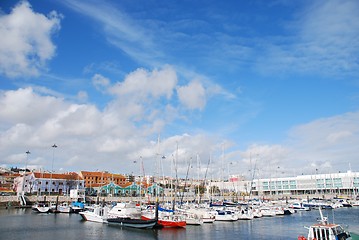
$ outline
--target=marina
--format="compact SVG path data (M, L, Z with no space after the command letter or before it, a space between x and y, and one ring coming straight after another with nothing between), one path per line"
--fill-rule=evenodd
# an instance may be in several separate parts
M320 216L319 210L315 209L308 211L297 211L292 214L269 217L254 218L250 220L222 221L216 221L199 225L189 225L180 228L138 229L125 227L88 221L83 220L80 214L50 213L37 213L29 208L17 208L11 207L7 209L0 209L0 225L1 239L13 239L30 238L38 240L44 240L55 236L60 239L140 239L196 239L200 238L211 239L297 239L300 236L305 236L308 232L307 228L317 221ZM323 216L327 217L330 222L334 222L341 225L347 232L359 232L359 207L341 207L334 209L326 209L322 210Z
M16 0L0 2L0 13L0 124L0 240L97 239L248 239L357 240L359 232L359 83L359 42L359 0L307 1L152 1L76 0L50 1Z

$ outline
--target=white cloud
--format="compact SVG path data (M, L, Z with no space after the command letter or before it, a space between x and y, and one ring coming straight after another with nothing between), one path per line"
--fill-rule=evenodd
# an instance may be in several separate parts
M56 47L51 40L51 35L55 32L59 30L61 17L62 16L53 11L47 17L41 14L34 12L28 2L24 1L14 7L10 14L0 16L0 72L8 77L31 76L37 76L45 67L46 62L54 56Z
M327 118L319 119L315 121L295 127L290 131L288 144L291 148L291 153L290 157L294 162L301 163L301 167L308 170L308 166L315 164L318 166L333 166L333 169L325 169L325 171L334 170L348 170L348 164L351 163L357 168L359 168L357 157L357 147L359 143L359 112L351 112L340 115Z
M149 97L158 98L164 96L168 99L172 96L175 87L177 83L177 76L175 71L171 67L167 66L160 70L156 69L151 72L144 69L138 69L132 73L128 74L123 82L119 82L111 88L111 92L119 96L131 96L131 99L135 100L135 101L147 99Z
M30 161L32 167L49 169L51 165L52 153L51 145L55 143L60 147L56 148L54 170L66 167L70 170L97 169L107 169L116 172L129 172L134 166L128 164L142 156L148 173L154 174L157 149L156 137L178 114L177 110L169 104L164 104L160 110L153 108L149 110L145 109L148 100L153 102L157 98L170 97L174 88L176 80L175 74L168 69L149 72L142 70L131 75L125 81L128 85L120 86L119 96L107 105L102 112L91 104L77 104L67 101L63 98L55 96L42 95L29 88L1 92L0 99L0 164L11 166L17 165L26 159L25 151L31 150ZM174 137L164 138L161 144L161 154L168 156L169 162L176 149L176 143L180 144L180 155L179 171L182 175L188 166L187 162L190 157L194 159L197 153L202 154L208 159L208 151L215 140L205 134L190 135L185 133ZM150 81L142 86L149 86L148 92L144 94L143 89L130 87L140 79ZM120 94L135 96L147 95L146 99L139 99L122 102L125 98ZM161 90L149 83L156 80L163 85ZM138 116L138 121L133 121L133 116ZM143 115L147 112L151 113L149 117ZM135 74L139 74L140 78L135 78ZM168 117L165 110L169 110ZM147 106L151 108L151 103ZM140 116L144 116L143 120Z
M77 99L81 102L83 102L87 101L88 97L88 96L87 92L83 91L79 91L77 95Z
M58 108L62 104L53 97L47 96L40 96L34 93L31 88L21 89L21 88L15 91L9 91L1 92L0 97L0 118L2 119L1 124L22 123L30 125L38 124L41 119L47 118L55 114Z
M288 139L280 143L274 144L258 143L250 145L245 151L233 151L230 155L233 162L236 159L241 162L241 173L248 176L253 173L253 169L256 168L256 177L274 177L293 176L303 174L314 174L317 168L319 173L328 173L349 170L350 165L354 171L358 171L359 165L357 160L358 152L357 147L359 144L359 112L350 112L341 115L315 120L311 122L293 127L289 132Z
M206 93L204 88L200 82L196 81L192 81L186 86L182 86L177 88L178 97L184 106L190 109L198 109L202 110L205 107L206 103Z
M131 57L140 62L143 62L151 66L154 66L154 56L162 55L156 50L157 46L152 39L152 32L147 30L148 26L144 27L137 23L136 19L132 19L131 17L127 16L125 12L109 3L103 0L101 4L91 1L85 3L81 1L74 1L72 0L64 2L67 6L80 13L86 15L99 22L102 26L105 33L105 37L110 43L119 48Z
M350 131L338 131L340 132L335 132L328 135L327 140L327 142L332 143L337 143L339 141L344 140L345 142L345 139L353 135Z
M317 1L312 2L299 13L295 15L295 20L286 24L289 31L284 34L271 39L263 39L267 41L261 41L264 46L263 51L259 56L258 66L265 71L286 72L290 71L293 72L316 73L322 75L338 76L347 75L353 75L358 76L358 64L357 57L359 53L359 42L355 40L359 38L359 2L354 0Z
M110 81L109 79L105 77L100 74L95 74L92 78L92 82L96 89L100 91L104 91L104 89L107 89L110 85Z
M44 167L49 170L52 153L51 144L56 143L59 147L56 151L56 161L54 169L65 168L71 170L90 169L88 170L102 169L117 172L128 172L137 167L130 165L142 155L147 174L154 174L157 157L156 152L167 157L162 160L164 165L169 167L177 153L177 144L179 148L178 170L181 175L185 174L190 160L192 162L191 172L195 170L197 153L202 165L201 176L211 154L212 160L209 171L215 178L216 169L223 168L221 160L221 145L216 137L207 132L193 134L185 133L163 137L158 148L156 137L168 124L167 115L154 112L152 117L147 117L146 121L133 121L133 115L142 116L145 111L140 101L120 104L120 99L115 99L102 111L98 110L95 106L87 104L74 104L59 97L39 95L30 88L14 90L2 92L0 96L0 153L1 165L5 164L9 166L19 165L26 158L25 151L31 150L31 166ZM353 112L324 119L320 119L294 128L290 131L289 140L279 144L251 144L247 150L239 151L234 143L226 142L225 159L225 165L232 164L231 174L241 173L245 174L254 169L256 163L256 177L283 176L282 172L291 175L306 173L313 173L313 167L320 169L321 173L348 169L348 163L352 164L353 170L357 170L357 147L359 143L359 112ZM166 104L171 111L171 120L177 116L176 110ZM136 92L128 91L136 96ZM163 91L162 96L168 95Z

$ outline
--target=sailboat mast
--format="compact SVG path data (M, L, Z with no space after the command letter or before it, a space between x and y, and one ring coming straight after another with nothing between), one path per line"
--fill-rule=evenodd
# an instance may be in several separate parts
M207 176L208 170L210 163L211 159L211 155L210 155L207 165L207 167L205 173L204 179L202 183L203 190L205 188L205 184ZM199 195L199 204L201 201L201 195Z
M197 189L198 201L198 205L200 202L200 175L199 177L200 173L200 161L198 153L197 156L197 164L198 168L197 175Z

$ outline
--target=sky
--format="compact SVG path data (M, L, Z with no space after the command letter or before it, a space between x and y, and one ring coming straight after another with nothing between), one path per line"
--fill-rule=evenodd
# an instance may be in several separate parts
M204 0L190 1L125 0L121 1L97 0L81 1L77 0L25 1L1 0L0 8L0 166L59 172L78 171L107 171L115 173L166 176L186 176L196 178L226 178L230 175L242 175L248 178L273 178L305 174L359 171L359 14L359 2L355 0L309 0L291 1L287 0L221 1Z

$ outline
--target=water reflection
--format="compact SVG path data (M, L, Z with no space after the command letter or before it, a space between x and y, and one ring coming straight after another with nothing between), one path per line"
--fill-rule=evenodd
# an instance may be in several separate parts
M37 214L32 212L31 209L0 209L0 239L16 239L29 238L35 240L47 240L56 237L56 239L84 239L88 240L109 239L128 239L133 240L142 239L171 240L194 239L269 239L295 239L300 235L306 235L307 231L304 227L315 223L319 215L318 211L302 212L287 216L265 218L232 222L216 222L212 224L204 224L201 226L188 226L185 228L143 229L122 228L118 226L110 226L106 224L95 223L81 220L81 216L77 214ZM340 209L323 211L324 215L328 216L332 223L334 217L334 222L342 224L349 224L349 230L359 230L359 208L345 209Z

